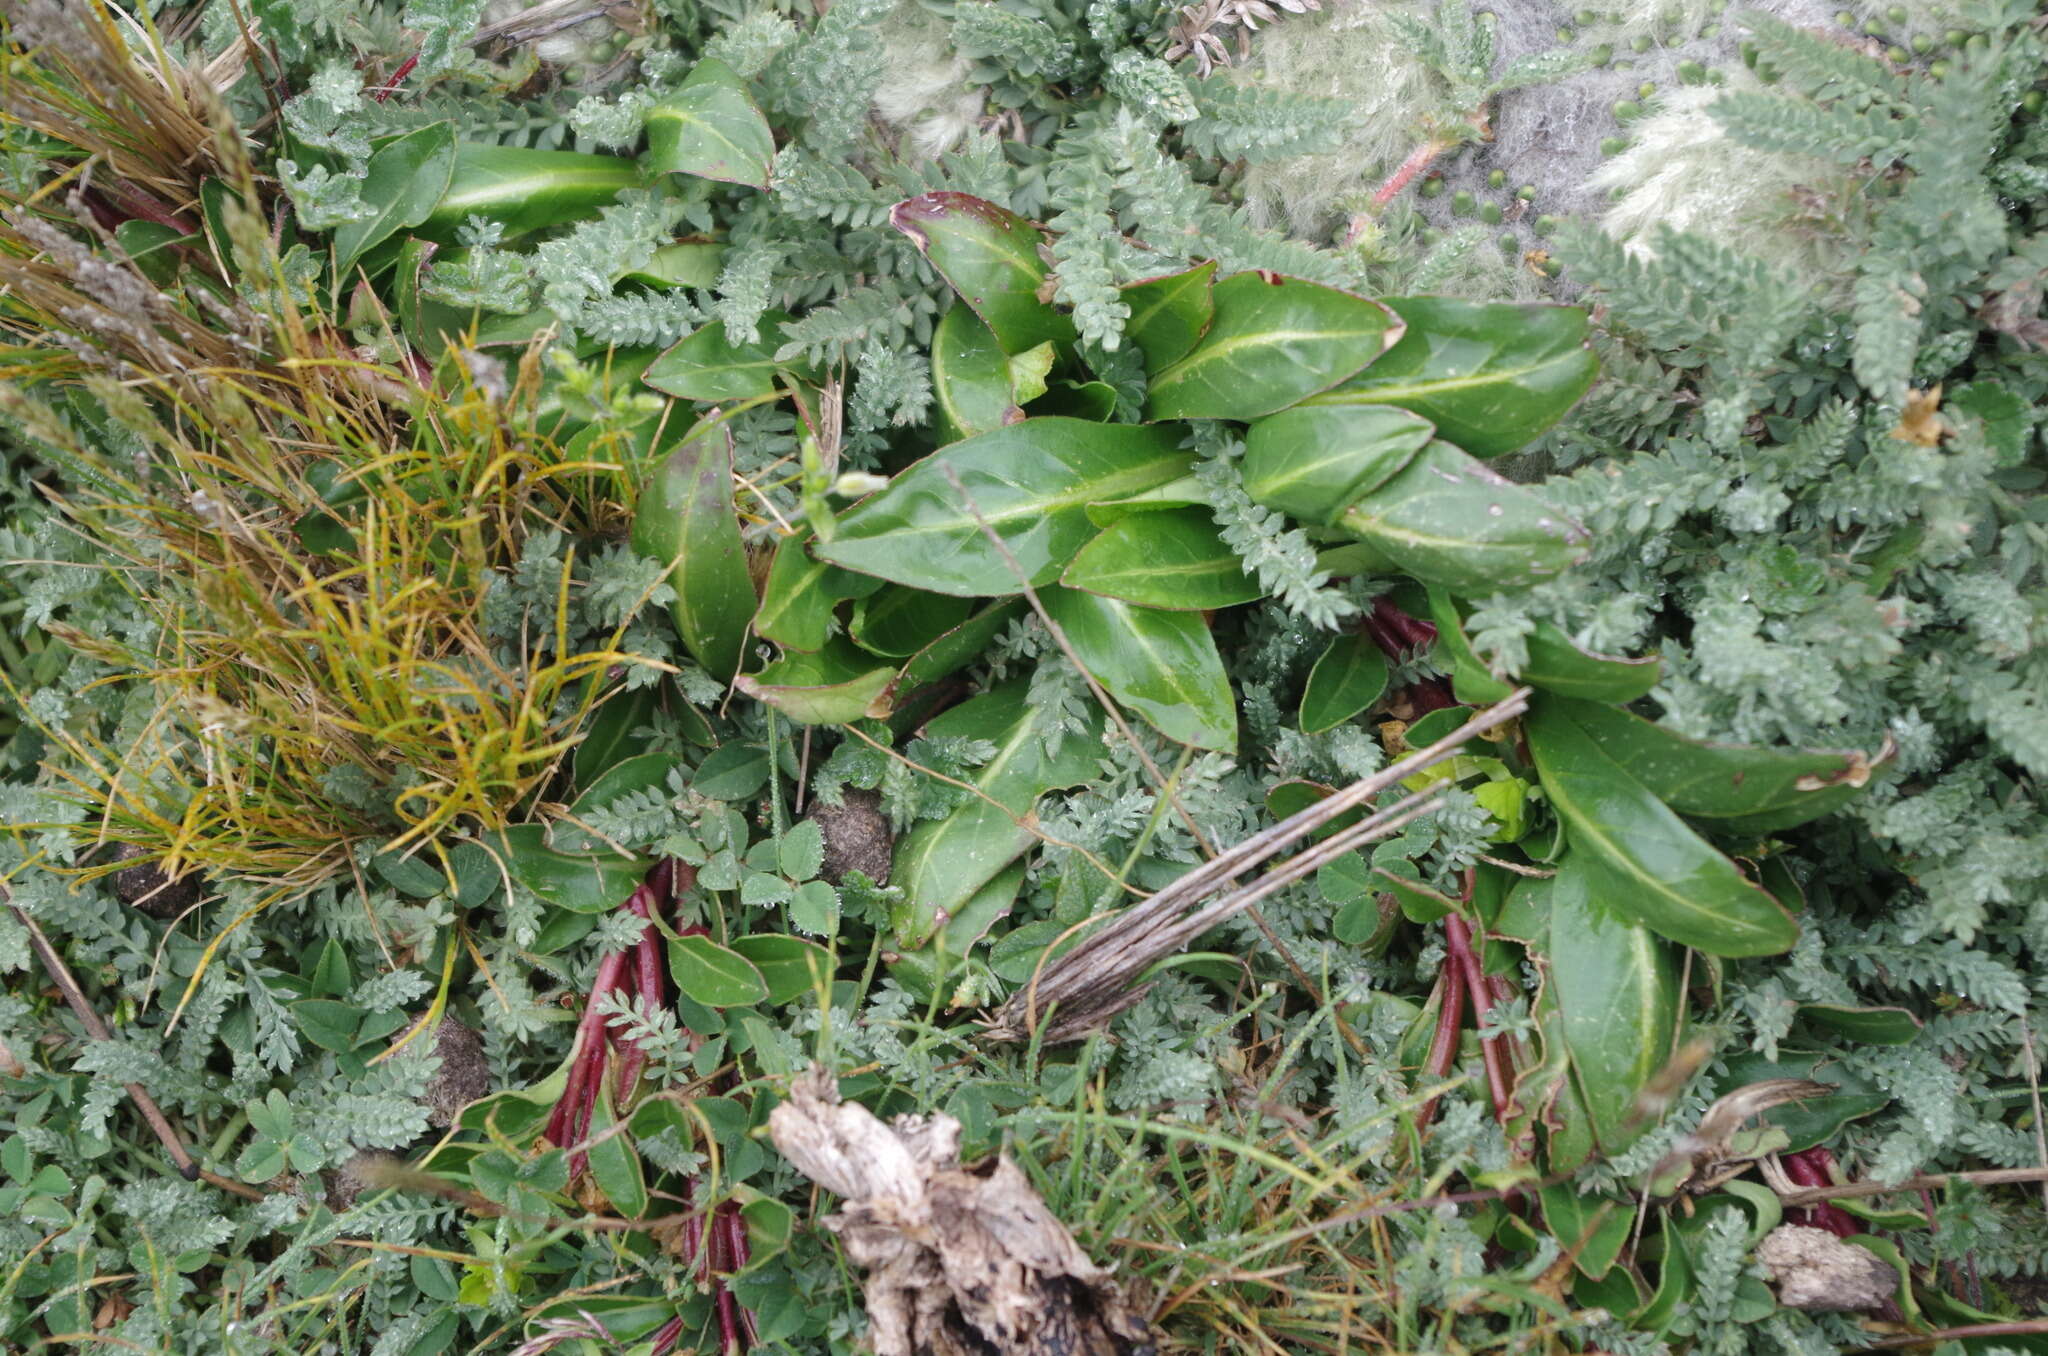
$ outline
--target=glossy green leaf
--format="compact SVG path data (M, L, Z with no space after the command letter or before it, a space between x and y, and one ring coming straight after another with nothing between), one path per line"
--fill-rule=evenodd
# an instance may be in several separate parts
M1120 703L1129 707L1171 740L1234 754L1237 743L1237 712L1234 694L1209 628L1199 614L1133 606L1121 600L1060 588L1047 588L1039 595L1049 617L1061 628L1081 665Z
M955 303L941 319L934 333L931 346L931 375L936 411L942 440L949 442L999 428L1023 419L1010 361L985 322L965 303Z
M1796 923L1769 894L1741 875L1734 863L1706 843L1582 729L1557 699L1538 699L1524 720L1524 729L1546 793L1564 823L1571 847L1596 901L1670 939L1716 956L1775 955L1790 948L1799 936Z
M120 223L115 229L116 242L142 272L160 287L168 287L178 272L180 247L201 247L201 237L162 223L139 218Z
M1068 344L1076 337L1071 320L1039 296L1049 275L1039 228L1006 209L964 193L937 192L905 200L892 209L890 219L990 328L1005 353L1016 354L1045 342Z
M815 651L823 648L831 637L834 610L841 601L871 595L880 583L870 576L858 575L814 558L808 550L811 534L807 531L780 540L763 585L760 605L752 624L755 633L790 650Z
M944 593L987 596L1017 593L1025 580L1034 586L1050 583L1096 531L1085 510L1090 502L1129 496L1180 478L1192 464L1176 430L1047 417L1030 419L947 446L899 473L886 489L858 504L841 519L833 541L817 546L815 554L853 570ZM982 521L1001 539L1010 559L986 538Z
M1026 604L1022 598L1008 598L986 605L958 625L934 640L908 659L898 680L898 691L906 694L951 674L978 658L998 634L1015 618L1023 614Z
M1440 436L1475 456L1490 458L1519 448L1555 423L1583 396L1597 374L1585 311L1572 307L1475 302L1439 297L1386 298L1407 326L1398 343L1363 372L1313 400L1317 404L1381 403L1406 408L1436 423Z
M1337 635L1313 665L1307 680L1300 705L1300 730L1305 734L1316 734L1340 725L1367 709L1384 693L1389 678L1385 654L1370 636L1361 631Z
M670 973L681 994L706 1007L717 1008L752 1005L767 1000L771 991L761 971L741 953L699 933L668 938L667 947Z
M608 1079L592 1109L589 1128L588 1171L616 1215L635 1220L646 1213L649 1201L642 1165L628 1133L609 1133L615 1124L610 1103L613 1096L610 1084Z
M666 289L687 287L708 291L714 289L722 270L726 253L726 245L711 242L689 241L658 247L644 266L629 270L622 276L626 280Z
M370 155L359 193L372 215L343 224L335 231L332 247L336 271L344 275L364 253L401 230L422 224L447 194L455 167L456 148L451 124L439 121L395 138Z
M1217 262L1209 259L1179 273L1156 277L1125 285L1119 292L1129 311L1122 335L1134 343L1143 355L1147 371L1156 374L1187 355L1207 331L1216 312L1212 291Z
M781 325L788 317L780 312L768 312L759 323L759 337L755 342L735 344L728 339L724 323L714 320L685 336L658 356L647 368L642 379L654 389L679 398L704 402L742 401L776 394L780 377L791 365L777 362L774 354L780 343Z
M618 855L608 850L574 853L553 848L542 826L523 825L504 829L484 840L519 886L549 904L579 913L596 913L611 910L623 903L641 884L648 865L638 858Z
M1172 508L1153 512L1132 513L1115 521L1077 554L1060 577L1063 586L1150 607L1191 611L1210 610L1255 601L1266 593L1257 580L1245 572L1238 556L1224 543L1211 513L1205 508Z
M1387 483L1343 513L1339 523L1420 580L1464 594L1482 595L1525 586L1556 575L1585 555L1586 532L1528 490L1501 477L1448 443L1436 440Z
M1549 622L1538 622L1534 631L1525 638L1528 658L1513 680L1563 695L1605 702L1631 702L1652 690L1661 677L1661 657L1627 658L1601 655L1580 649L1565 633ZM1464 628L1464 611L1446 590L1432 587L1428 592L1432 622L1438 627L1438 660L1452 673L1454 689L1462 700L1484 703L1506 698L1515 684L1495 676L1473 649Z
M552 841L559 850L579 852L605 848L605 840L595 833L581 827L577 821L608 811L615 802L666 786L670 773L679 767L679 761L672 753L648 752L625 757L608 768L579 793L571 804L569 817L554 827Z
M607 698L587 723L573 758L575 782L578 787L589 787L609 768L631 755L636 746L635 732L652 719L660 704L660 689L654 685L619 692Z
M642 489L632 528L632 546L637 553L669 564L668 581L676 595L671 611L685 648L714 678L729 680L739 668L757 601L733 504L731 435L722 425L680 444L666 459Z
M1402 322L1392 311L1372 300L1326 286L1267 273L1247 271L1217 282L1212 290L1215 317L1192 351L1152 375L1147 410L1152 419L1221 418L1248 420L1273 413L1347 379L1380 356L1401 334Z
M825 948L799 937L783 934L757 934L733 939L731 949L752 964L761 975L767 988L767 1002L781 1004L814 991L820 982L829 982L833 973L831 955Z
M957 706L928 723L927 735L989 741L997 751L967 779L979 792L942 820L920 822L897 842L890 883L902 892L890 906L892 934L899 949L916 950L985 886L1037 841L1029 820L1039 798L1051 790L1078 785L1096 776L1100 753L1099 716L1091 717L1091 728L1067 733L1054 742L1050 734L1052 717L1024 701L1026 684L1021 679Z
M1802 1003L1797 1011L1800 1019L1833 1034L1861 1044L1895 1046L1912 1043L1921 1030L1921 1021L1907 1009L1890 1006L1854 1006L1819 1003Z
M1140 493L1112 500L1095 501L1088 505L1088 517L1096 526L1109 527L1129 516L1191 507L1200 508L1207 514L1210 508L1208 493L1195 476L1190 474Z
M1299 778L1277 783L1268 789L1265 799L1268 814L1277 821L1287 819L1335 793L1335 787ZM1311 839L1320 840L1356 823L1363 817L1364 810L1350 810L1339 815L1328 823L1311 832Z
M801 724L843 724L866 718L887 717L898 670L892 665L880 664L843 637L835 637L815 652L792 651L752 675L742 675L735 680L739 690L773 707Z
M633 160L621 157L490 144L464 144L456 146L453 169L445 192L415 232L426 239L454 240L457 229L473 215L500 222L510 237L588 216L614 201L619 193L641 182L641 170Z
M1566 1252L1574 1255L1578 1269L1588 1277L1596 1280L1605 1275L1618 1259L1632 1231L1636 1212L1625 1202L1581 1194L1574 1183L1546 1185L1539 1192L1546 1227Z
M972 600L952 595L940 595L902 585L881 584L857 605L849 631L855 642L872 653L899 658L911 657L965 621L974 610Z
M1382 406L1322 407L1307 406L1289 409L1254 423L1247 432L1242 470L1245 490L1256 502L1317 526L1336 522L1346 510L1400 472L1430 443L1434 430L1427 420L1403 410Z
M1567 1045L1575 1077L1603 1151L1615 1154L1652 1126L1652 1118L1636 1115L1636 1100L1672 1056L1682 1002L1680 957L1677 949L1634 922L1601 893L1602 885L1577 851L1566 855L1548 889L1549 929L1542 949L1560 1010L1560 1032Z
M1725 833L1758 834L1791 828L1836 810L1855 796L1888 753L1875 760L1857 751L1787 750L1696 741L1615 707L1591 702L1558 701L1554 704L1593 739L1608 757L1628 768L1631 775L1674 810Z
M771 128L749 93L746 83L723 61L710 58L700 60L680 86L654 104L645 119L648 146L643 163L652 174L679 173L766 189L775 152Z
M1517 1098L1530 1114L1531 1122L1544 1130L1546 1160L1552 1174L1568 1174L1591 1159L1598 1150L1592 1120L1573 1074L1569 1048L1554 985L1545 984L1538 990L1533 1012L1541 1037L1542 1063L1526 1072L1518 1082ZM1544 930L1548 922L1547 889L1549 881L1521 883L1541 885Z
M740 801L752 798L766 785L770 774L770 765L766 752L758 745L734 741L721 744L705 757L692 778L691 789L706 798L725 801Z

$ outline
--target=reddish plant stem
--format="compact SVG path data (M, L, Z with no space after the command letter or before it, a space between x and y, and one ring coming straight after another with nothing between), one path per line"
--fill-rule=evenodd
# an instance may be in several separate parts
M1374 600L1372 609L1365 617L1362 628L1390 660L1396 662L1415 651L1433 646L1438 634L1434 624L1411 616L1382 595ZM1429 678L1408 684L1402 691L1410 705L1423 713L1457 705L1446 681L1439 678Z
M1375 208L1383 207L1388 203L1431 164L1444 148L1441 142L1431 138L1414 149L1373 194L1372 203Z
M650 1356L666 1356L673 1351L681 1337L683 1329L683 1321L680 1314L667 1322L653 1335Z
M1796 1185L1810 1187L1834 1186L1832 1155L1826 1148L1816 1147L1780 1156L1780 1162L1788 1176ZM1865 1231L1864 1227L1840 1207L1825 1202L1812 1207L1788 1212L1790 1222L1823 1229L1843 1238Z
M1447 1077L1454 1060L1462 1025L1462 1012L1465 1000L1463 974L1457 966L1451 964L1440 971L1437 988L1441 1001L1436 1026L1422 1072L1425 1081L1434 1082ZM1433 1097L1417 1110L1417 1129L1426 1127L1432 1121L1439 1098Z
M1505 1051L1498 1043L1498 1033L1484 1033L1485 1020L1493 1005L1493 996L1474 946L1469 926L1462 917L1452 913L1444 919L1445 934L1452 962L1462 975L1475 1026L1481 1031L1480 1046L1487 1076L1489 1094L1497 1119L1506 1124L1512 1113L1510 1081L1505 1063Z
M416 52L404 61L386 83L369 91L374 99L381 104L397 89L418 64L419 56Z
M572 1047L570 1074L562 1096L550 1118L545 1133L550 1141L563 1147L575 1142L572 1123L594 1071L600 1076L607 1045L606 1029L599 1002L620 984L625 969L626 953L617 953L601 959Z

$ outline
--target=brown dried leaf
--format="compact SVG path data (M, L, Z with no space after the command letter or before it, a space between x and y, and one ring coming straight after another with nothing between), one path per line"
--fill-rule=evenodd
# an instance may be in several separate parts
M868 1274L863 1287L876 1356L1147 1356L1156 1348L1149 1324L1127 1306L1103 1269L1085 1255L1007 1155L964 1166L958 1162L960 1123L947 1115L900 1117L888 1126L858 1104L842 1103L830 1072L816 1068L794 1080L789 1099L772 1111L768 1130L777 1148L802 1174L845 1200L840 1212L824 1221Z

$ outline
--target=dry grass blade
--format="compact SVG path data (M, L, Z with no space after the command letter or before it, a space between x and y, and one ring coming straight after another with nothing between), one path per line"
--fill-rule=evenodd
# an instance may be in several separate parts
M1388 835L1436 807L1435 794L1421 791L1375 813L1251 883L1197 910L1201 901L1302 838L1412 776L1450 758L1467 740L1507 723L1527 709L1528 689L1519 689L1440 740L1243 841L1102 926L1067 953L1042 964L1029 985L995 1013L985 1032L993 1040L1024 1040L1037 1033L1052 1041L1076 1039L1139 998L1129 983L1153 963L1217 923L1366 842ZM1058 1004L1058 1019L1041 1033L1041 1017Z

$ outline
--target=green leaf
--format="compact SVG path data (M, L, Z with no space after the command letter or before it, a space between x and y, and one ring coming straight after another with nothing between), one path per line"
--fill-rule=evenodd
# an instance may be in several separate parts
M1551 577L1583 557L1586 532L1524 488L1508 481L1446 442L1433 441L1405 469L1343 514L1339 523L1420 580L1469 595L1517 588Z
M1899 1046L1911 1043L1921 1031L1921 1021L1907 1009L1890 1006L1854 1006L1820 1003L1802 1003L1797 1012L1801 1019L1835 1035L1864 1045Z
M370 156L360 191L362 202L372 210L372 216L340 225L333 237L333 253L337 275L345 275L358 258L397 232L423 223L447 194L455 168L456 152L452 125L443 121L416 129L389 142Z
M719 1008L753 1005L768 999L770 991L762 972L747 957L698 933L669 938L667 945L670 972L681 994L706 1007Z
M653 174L679 173L766 189L775 152L772 130L750 95L745 82L722 61L708 58L700 61L678 88L655 104L648 112L646 126L648 145L643 164Z
M958 192L937 192L896 203L890 214L891 226L905 234L990 329L1006 354L1016 354L1047 341L1062 345L1072 343L1076 335L1071 321L1041 298L1049 270L1041 253L1042 235L1037 227L998 205Z
M1533 632L1525 638L1528 660L1513 677L1522 682L1565 696L1607 702L1629 702L1649 693L1661 678L1661 656L1630 658L1602 655L1581 649L1561 630L1549 622L1538 622ZM1439 645L1461 699L1477 702L1497 701L1508 695L1513 685L1496 677L1473 650L1464 628L1464 613L1446 591L1435 588L1428 590L1432 619L1438 629Z
M857 505L841 519L833 541L816 546L814 553L850 569L938 592L976 596L1004 595L1051 582L1096 531L1086 512L1091 502L1133 495L1180 478L1193 464L1176 430L1049 417L1031 419L958 442L915 463L895 476L887 488ZM947 474L958 478L975 510L1002 542L1012 560L990 542Z
M1441 437L1475 456L1490 458L1519 448L1555 423L1583 396L1597 374L1585 311L1572 307L1473 302L1441 297L1385 298L1406 325L1406 331L1387 353L1365 371L1310 402L1317 405L1390 404L1412 411L1434 422Z
M1206 514L1211 509L1208 494L1197 477L1189 474L1148 490L1118 499L1095 501L1088 506L1088 518L1099 527L1109 527L1126 518L1137 514L1167 511L1178 508L1202 508Z
M732 500L732 448L730 432L722 426L681 443L666 459L641 491L632 528L632 546L637 553L668 564L668 581L677 595L671 612L686 650L715 678L728 681L739 668L757 601Z
M815 878L822 866L824 851L822 827L814 820L806 819L793 826L777 839L777 863L782 874L795 881L803 881Z
M473 215L504 224L508 237L589 216L641 181L641 171L634 161L621 157L488 144L464 144L456 147L453 168L445 193L418 225L417 235L444 242L454 239L458 227Z
M884 585L871 577L855 576L879 586L857 605L849 631L856 644L873 653L904 659L918 652L965 621L974 609L971 600L897 585Z
M578 913L597 913L619 906L640 886L648 865L638 858L618 855L607 850L575 853L558 850L549 843L545 829L538 825L519 825L501 830L486 840L486 845L497 853L516 884L548 903Z
M176 251L181 246L200 246L201 237L162 223L141 219L132 219L115 226L115 241L144 274L160 287L167 287L176 275L179 260Z
M1122 332L1142 353L1147 371L1156 374L1187 355L1207 331L1216 312L1211 288L1218 263L1208 259L1185 271L1128 284L1119 290L1129 312Z
M650 686L617 692L604 700L586 726L574 755L575 784L588 788L607 770L625 759L637 745L634 734L653 719L660 706L660 687Z
M890 907L893 938L902 950L919 949L946 920L1037 841L1029 819L1040 797L1052 790L1077 785L1096 777L1100 753L1099 716L1091 716L1091 728L1068 732L1054 745L1049 737L1053 717L1026 702L1026 683L1020 679L970 700L932 720L925 731L930 737L988 740L997 751L966 780L979 792L942 820L920 822L896 843L890 883L901 891Z
M1889 757L1888 749L1875 760L1860 752L1774 749L1696 741L1612 706L1590 702L1554 700L1556 709L1586 732L1610 758L1628 768L1631 775L1676 812L1701 821L1717 831L1735 834L1762 834L1792 828L1840 808L1866 786L1871 771Z
M660 392L683 399L711 403L742 401L775 395L784 374L792 370L792 364L777 362L775 355L787 314L771 310L760 319L756 342L735 344L728 339L723 321L713 321L688 334L660 354L644 371L642 381Z
M1150 607L1192 611L1212 610L1257 600L1265 592L1223 540L1209 510L1191 507L1132 513L1118 519L1079 552L1060 577L1062 586Z
M1523 726L1546 793L1563 822L1575 857L1580 857L1594 898L1664 936L1715 956L1776 955L1790 948L1799 936L1796 922L1769 894L1742 876L1736 865L1705 842L1603 749L1555 698L1534 701Z
M805 939L784 934L757 934L734 939L732 949L756 968L767 988L767 1002L778 1005L814 991L821 982L829 982L833 973L831 955L826 949Z
M742 692L772 706L802 724L845 724L864 718L887 717L898 672L893 665L877 666L872 658L843 637L835 637L816 652L790 652L752 675L740 675L734 684Z
M251 1142L238 1157L236 1167L237 1175L246 1182L266 1182L286 1171L286 1146L273 1139L258 1139Z
M931 374L941 438L946 443L995 429L1023 419L1010 361L985 322L965 303L954 303L940 320L931 342Z
M1318 391L1342 382L1379 357L1400 336L1402 323L1394 313L1374 301L1322 285L1267 273L1247 272L1224 279L1213 287L1214 320L1191 352L1152 375L1146 412L1153 419L1202 418L1252 419L1281 410Z
M1048 616L1062 629L1080 662L1117 701L1131 708L1171 740L1233 754L1237 746L1237 709L1234 695L1210 630L1199 614L1133 606L1121 600L1055 587L1040 592Z
M1400 472L1430 443L1434 430L1428 421L1402 410L1375 406L1332 407L1301 406L1255 422L1247 431L1243 467L1244 488L1255 502L1315 525L1333 524L1349 508Z
M1624 1202L1581 1194L1572 1183L1547 1185L1538 1191L1546 1227L1566 1252L1574 1256L1578 1270L1595 1281L1606 1274L1619 1257L1631 1234L1636 1212Z
M1011 620L1025 611L1025 601L1020 598L1007 598L987 605L960 624L931 642L906 662L898 679L898 692L909 693L947 676L976 659Z
M714 290L725 260L726 248L723 244L704 242L686 242L662 246L656 249L646 265L626 271L622 279L664 289L687 287L705 291Z
M1300 728L1304 734L1317 734L1342 724L1371 706L1385 691L1389 677L1386 657L1374 640L1362 631L1338 635L1317 659L1307 679L1300 705Z
M733 801L750 799L766 785L770 774L770 766L767 755L759 745L733 742L724 744L713 750L698 767L690 785L694 791L710 799Z
M760 606L752 623L755 633L790 650L816 651L824 648L830 638L834 612L839 602L872 594L881 584L871 577L855 574L814 558L807 550L812 536L808 531L779 540L763 587Z
M610 1080L606 1078L592 1109L589 1128L590 1147L587 1152L589 1173L618 1216L638 1219L648 1211L649 1198L640 1161L627 1132L609 1133L615 1125L611 1104L613 1098Z
M788 904L790 920L795 927L814 936L829 938L836 936L839 927L841 902L837 889L827 881L807 881L795 890Z
M1573 1071L1603 1151L1615 1154L1652 1126L1653 1118L1637 1115L1635 1102L1673 1054L1682 1001L1680 959L1675 949L1623 914L1615 901L1600 893L1600 883L1575 851L1562 860L1547 892L1550 914L1548 936L1542 948L1561 1014L1560 1030L1569 1050Z

